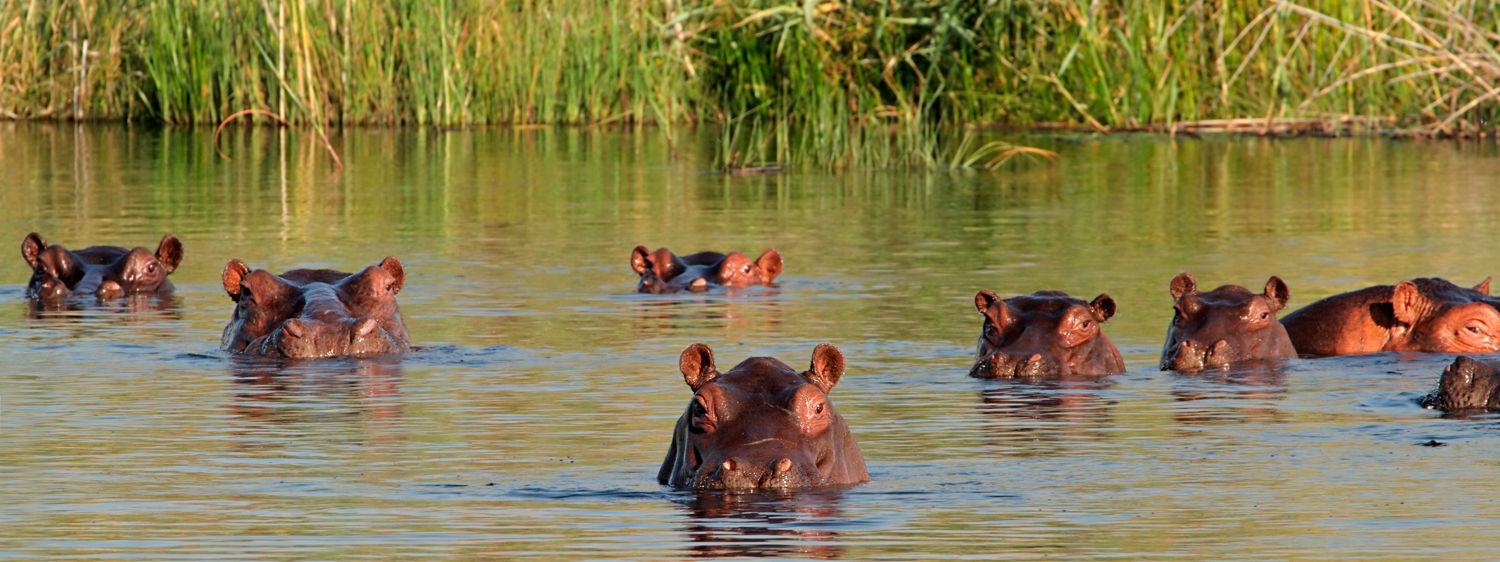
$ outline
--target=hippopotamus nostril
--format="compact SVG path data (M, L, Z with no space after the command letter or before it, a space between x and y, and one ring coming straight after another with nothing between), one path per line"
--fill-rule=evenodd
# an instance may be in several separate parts
M290 319L283 325L283 330L286 335L295 338L303 338L306 334L306 327L300 320L294 319Z
M356 323L351 333L351 342L357 341L362 338L367 336L371 333L378 327L378 323L373 318L363 318Z
M793 461L789 458L782 457L774 466L774 474L780 475L788 473L793 468Z

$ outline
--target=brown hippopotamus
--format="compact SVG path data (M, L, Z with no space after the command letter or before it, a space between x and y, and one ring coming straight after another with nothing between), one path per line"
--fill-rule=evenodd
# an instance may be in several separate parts
M1465 356L1459 356L1447 367L1441 375L1438 388L1421 400L1423 407L1441 410L1451 414L1460 414L1492 410L1500 410L1500 370L1495 363Z
M1090 303L1058 291L1042 291L1002 300L990 290L980 290L975 297L975 306L984 319L975 362L969 375L978 378L1031 378L1082 375L1103 375L1124 372L1121 355L1098 326L1116 314L1116 303L1108 294L1100 294Z
M224 289L237 305L223 335L223 349L235 353L299 359L340 356L357 356L402 353L410 350L409 337L399 312L396 296L404 284L404 269L399 259L388 257L376 265L353 274L325 269L296 269L276 276L262 269L252 270L241 260L231 260L225 267L222 278Z
M1289 297L1287 285L1278 277L1269 277L1262 293L1256 295L1240 285L1224 285L1207 292L1200 292L1192 275L1183 271L1170 282L1169 290L1174 302L1174 313L1163 348L1160 364L1162 370L1194 371L1209 368L1227 368L1236 363L1250 361L1296 357L1296 351L1286 329L1276 318L1276 313L1285 307Z
M715 286L728 287L745 287L755 285L771 285L783 269L782 256L775 249L768 249L753 261L739 251L726 254L714 252L702 252L685 256L677 256L664 247L650 253L645 246L637 246L631 253L631 266L640 277L637 292L657 294L687 291L700 292Z
M827 395L844 373L844 358L835 346L825 344L815 347L809 370L799 373L775 358L751 357L724 374L717 372L710 347L696 343L681 353L679 367L694 395L674 429L672 441L657 477L661 484L694 489L744 492L865 483L869 478L864 459L843 418L835 410Z
M1440 278L1418 278L1391 285L1376 286L1328 297L1310 304L1284 317L1282 321L1298 353L1304 356L1326 356L1364 354L1390 351L1407 352L1480 353L1500 351L1500 311L1486 302L1489 279L1471 289L1460 287Z
M71 251L60 245L49 245L38 233L30 233L23 240L21 247L23 257L33 273L26 290L26 295L36 303L57 304L75 295L85 295L102 299L111 299L131 295L168 295L174 288L168 277L180 264L184 254L180 240L171 234L164 235L154 253L140 246L130 249L114 246L97 246Z

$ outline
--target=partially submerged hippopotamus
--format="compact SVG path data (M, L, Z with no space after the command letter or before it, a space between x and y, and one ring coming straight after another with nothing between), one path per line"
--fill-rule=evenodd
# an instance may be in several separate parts
M130 249L114 246L97 246L71 251L60 245L49 245L38 233L30 233L23 240L20 252L33 273L26 290L27 297L40 304L59 304L73 296L86 296L104 300L133 295L168 295L175 289L167 277L180 265L183 256L183 247L179 239L170 234L164 235L154 253L140 246Z
M1089 303L1058 291L1042 291L1002 300L993 292L981 289L975 297L975 307L984 318L975 361L969 376L981 378L1032 378L1077 375L1103 375L1124 372L1122 356L1098 326L1116 314L1116 303L1108 294L1101 294Z
M870 479L861 452L843 419L835 410L827 395L844 373L844 358L835 346L824 344L814 350L809 370L799 373L775 358L751 357L724 374L717 371L710 347L694 343L680 355L679 367L694 396L675 426L672 441L657 477L661 484L694 489L744 492L865 483Z
M728 287L745 287L755 285L771 285L783 270L782 256L775 249L768 249L753 261L740 252L721 253L713 252L702 252L685 256L677 256L664 247L650 253L645 246L637 246L631 253L631 268L640 276L637 292L657 294L687 291L700 292L715 286Z
M403 353L410 350L409 337L399 312L396 296L404 284L404 269L399 259L388 257L378 264L353 274L323 269L296 269L276 276L262 269L252 270L241 260L232 260L226 265L222 278L224 289L237 305L223 335L223 348L229 352L297 359Z
M1278 277L1269 277L1262 293L1256 295L1240 285L1224 285L1207 292L1200 292L1192 275L1183 271L1170 282L1169 291L1174 300L1174 313L1162 352L1160 369L1188 371L1210 368L1227 368L1236 363L1297 357L1295 349L1285 327L1277 320L1276 313L1284 308L1289 298L1288 286Z
M1421 403L1426 408L1442 410L1451 414L1459 414L1500 409L1500 368L1495 363L1465 356L1459 356L1447 367L1441 375L1438 388L1422 399Z
M1407 352L1479 353L1500 351L1500 311L1487 302L1489 279L1471 289L1460 287L1440 278L1418 278L1391 285L1376 286L1332 296L1310 304L1281 319L1297 351L1302 356L1326 356L1364 354L1390 351Z

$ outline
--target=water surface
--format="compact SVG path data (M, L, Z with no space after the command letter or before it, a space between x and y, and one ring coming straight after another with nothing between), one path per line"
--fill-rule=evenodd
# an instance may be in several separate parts
M972 558L1493 558L1500 554L1500 418L1445 419L1416 405L1450 357L1417 354L1289 361L1282 369L1186 375L1156 371L1157 354L1170 316L1169 279L1190 270L1206 288L1232 282L1258 288L1274 273L1289 283L1293 308L1337 291L1433 274L1471 285L1497 272L1500 158L1496 145L1346 140L1031 138L1062 153L1059 164L989 175L805 174L728 178L706 172L708 151L690 140L671 145L656 131L349 131L334 140L349 168L337 174L319 146L291 132L233 131L219 161L207 130L0 124L0 237L18 242L30 230L67 245L119 243L152 247L168 231L186 242L174 298L33 314L21 295L28 272L18 256L0 260L0 505L0 556L11 558L380 559L403 556L663 559L726 556L859 559ZM689 391L676 369L678 353L694 341L711 344L723 370L749 355L773 355L800 367L821 341L841 347L849 370L831 396L865 451L873 482L853 489L782 496L701 496L662 488L653 480ZM232 360L217 350L232 305L218 279L228 258L275 270L303 267L362 268L390 254L408 268L400 306L420 351L406 357L285 364ZM1104 380L1021 383L966 378L981 320L971 302L980 287L1010 295L1044 289L1115 296L1120 313L1105 325L1130 371ZM779 248L787 262L780 288L732 295L636 296L627 256L636 243L679 250Z

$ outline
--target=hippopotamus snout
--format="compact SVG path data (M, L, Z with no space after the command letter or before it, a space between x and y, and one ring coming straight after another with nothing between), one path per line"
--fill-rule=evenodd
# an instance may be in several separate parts
M1031 378L1057 376L1064 372L1062 362L1051 356L1040 353L1020 353L1003 351L989 354L975 366L973 376L985 378Z
M752 491L785 489L823 485L823 478L815 463L795 460L806 455L793 454L786 456L738 455L706 467L706 471L698 476L699 489L734 491Z
M286 358L303 359L347 355L367 355L393 352L391 338L374 318L340 319L325 321L306 318L294 318L288 320L272 334L269 343L275 351Z
M1169 350L1163 360L1162 369L1169 370L1190 371L1208 369L1225 369L1238 360L1238 355L1227 340L1220 339L1208 347L1196 341L1185 339Z

